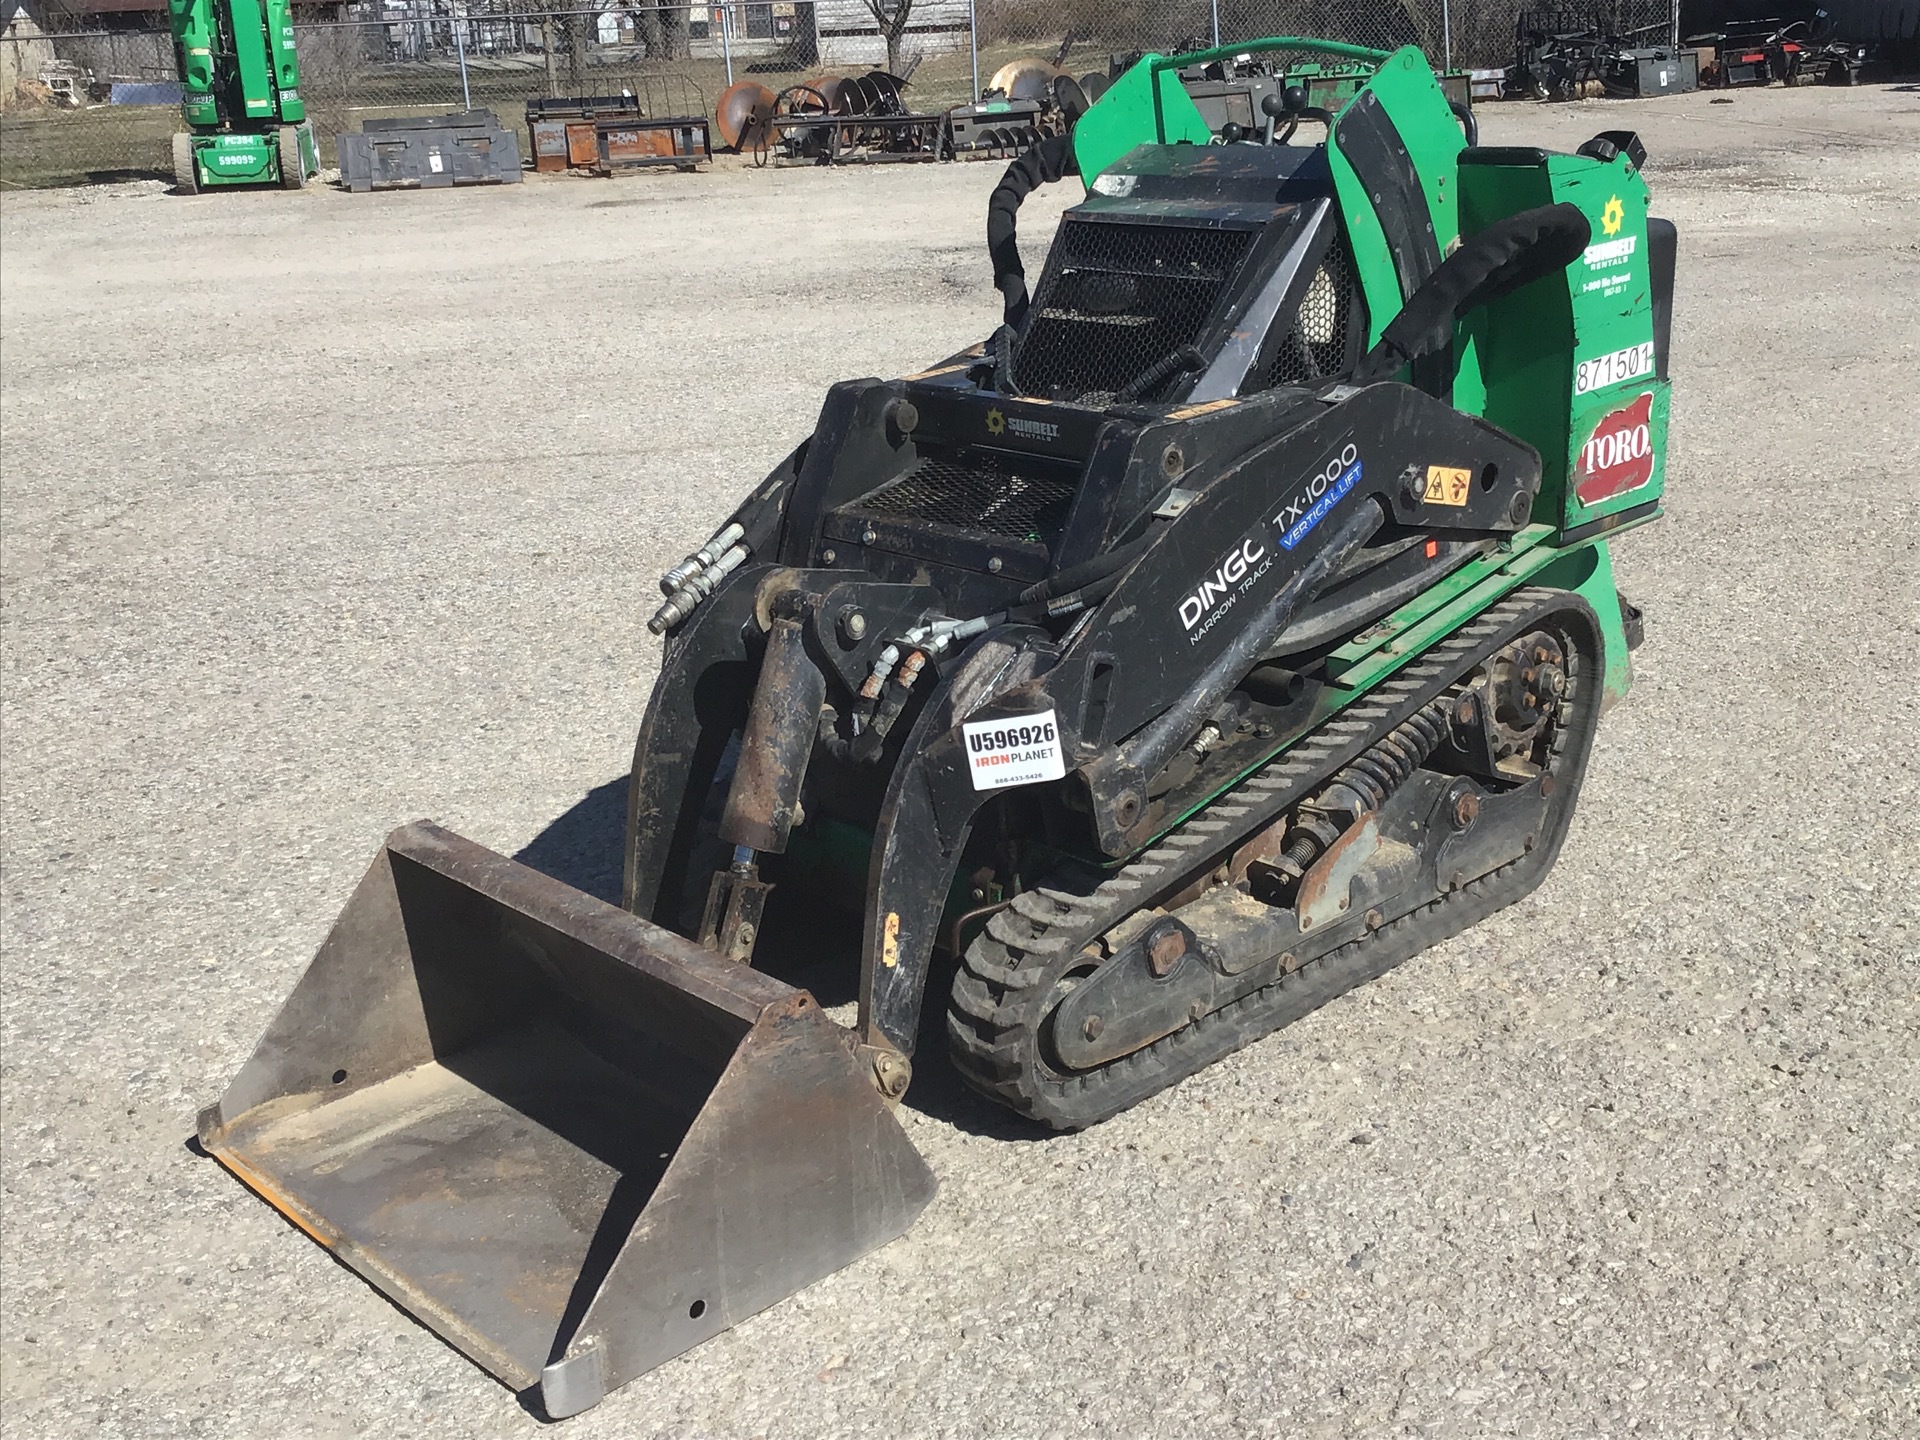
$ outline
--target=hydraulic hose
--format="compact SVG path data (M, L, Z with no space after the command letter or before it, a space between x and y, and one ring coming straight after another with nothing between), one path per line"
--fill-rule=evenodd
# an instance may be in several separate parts
M1017 598L1020 605L1032 605L1089 586L1128 567L1144 552L1154 533L1151 529L1135 539L1054 574L1022 591Z
M996 285L1003 297L1005 323L1017 331L1023 325L1030 307L1024 272L1017 245L1017 212L1024 198L1039 185L1053 183L1079 171L1070 133L1046 137L1011 163L989 199L986 237Z

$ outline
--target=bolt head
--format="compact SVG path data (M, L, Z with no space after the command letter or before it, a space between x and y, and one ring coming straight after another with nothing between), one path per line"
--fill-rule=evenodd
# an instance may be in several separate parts
M1088 1017L1083 1026L1083 1034L1087 1041L1096 1041L1104 1031L1104 1022L1102 1017L1096 1014Z
M850 608L842 613L840 629L843 635L849 642L857 642L863 639L868 631L868 622L863 613L857 609Z
M1158 935L1151 942L1149 948L1149 967L1155 978L1163 978L1172 971L1186 952L1186 939L1178 929L1169 928Z
M877 531L871 528L868 528L863 531L862 537L862 544L871 545L875 543L877 539Z
M821 555L822 564L829 566L833 565L836 561L837 557L836 551L831 548L826 548Z
M995 556L990 559L987 567L990 573L999 574L1004 567L1004 563L1001 557Z

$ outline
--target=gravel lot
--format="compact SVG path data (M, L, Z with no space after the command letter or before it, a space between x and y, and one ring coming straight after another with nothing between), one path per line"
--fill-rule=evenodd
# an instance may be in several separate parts
M1570 147L1601 128L1640 127L1659 209L1682 226L1670 518L1616 548L1623 586L1650 614L1636 690L1603 727L1579 818L1554 877L1532 900L1093 1133L1036 1142L949 1098L902 1114L943 1188L909 1237L632 1385L566 1428L569 1437L1062 1434L1909 1436L1920 1432L1920 1054L1915 530L1920 530L1920 96L1909 86L1492 109L1486 139ZM387 829L421 814L602 891L614 882L625 767L658 652L643 631L655 581L807 427L831 379L912 369L984 334L995 317L980 231L997 166L845 173L746 171L365 198L320 191L176 199L153 187L6 197L0 216L4 311L4 1255L4 1433L17 1436L527 1436L542 1428L511 1397L277 1218L185 1140L274 1013ZM1025 229L1039 236L1067 196L1041 194Z

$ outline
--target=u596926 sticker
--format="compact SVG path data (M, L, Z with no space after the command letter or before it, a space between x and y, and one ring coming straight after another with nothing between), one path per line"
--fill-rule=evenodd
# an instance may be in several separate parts
M1063 778L1065 771L1056 712L1050 710L1029 715L965 723L961 728L973 788L978 791L1042 782Z

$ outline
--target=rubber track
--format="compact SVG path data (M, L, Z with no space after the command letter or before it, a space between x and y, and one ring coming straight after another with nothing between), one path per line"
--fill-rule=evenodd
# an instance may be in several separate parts
M1292 805L1451 684L1500 644L1578 601L1566 591L1520 589L1436 645L1088 892L1042 886L1017 896L967 949L952 988L948 1013L949 1046L957 1069L971 1086L1024 1115L1063 1130L1095 1124L1189 1076L1519 899L1543 879L1566 831L1597 717L1597 704L1582 712L1578 662L1569 652L1569 711L1575 721L1558 729L1553 767L1563 789L1557 827L1534 852L1314 959L1137 1051L1091 1071L1039 1077L1032 1066L1049 995L1070 946L1075 953L1153 899L1218 860L1231 847ZM1571 775L1558 774L1559 760L1576 744L1578 764Z

